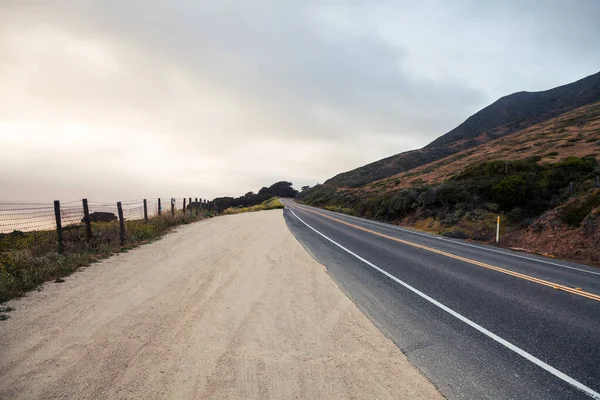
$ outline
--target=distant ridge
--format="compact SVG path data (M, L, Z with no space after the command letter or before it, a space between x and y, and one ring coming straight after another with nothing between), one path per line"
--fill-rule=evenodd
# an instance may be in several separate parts
M518 92L503 97L478 112L457 127L421 149L408 151L388 157L347 172L341 173L326 181L325 184L341 187L359 187L371 182L400 173L448 156L550 119L574 109L600 100L600 72L574 82L541 92Z

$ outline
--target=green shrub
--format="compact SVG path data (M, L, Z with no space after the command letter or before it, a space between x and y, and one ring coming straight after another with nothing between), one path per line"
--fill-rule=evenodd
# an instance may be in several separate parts
M483 205L486 210L493 212L497 212L499 209L499 204L491 202L487 202L483 204Z
M494 199L503 209L509 209L516 205L524 203L525 197L527 194L527 181L520 175L512 175L505 178L493 187Z
M579 226L582 222L592 211L596 207L600 206L600 196L597 191L593 191L582 198L571 201L564 205L559 210L559 214L561 221L572 226Z
M549 188L553 190L559 190L568 186L570 182L579 181L581 180L594 171L598 164L597 160L592 157L585 157L581 158L572 156L552 165L547 168L546 175L546 182Z

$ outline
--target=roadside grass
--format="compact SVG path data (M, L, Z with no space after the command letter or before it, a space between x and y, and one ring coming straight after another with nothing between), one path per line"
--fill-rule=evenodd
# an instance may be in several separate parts
M328 205L324 207L324 208L329 211L341 213L346 214L353 216L356 214L354 210L353 209L349 207L333 206Z
M278 197L273 197L265 201L260 204L248 207L239 208L235 208L231 207L225 210L224 214L236 214L248 212L262 211L266 210L279 209L285 208Z
M151 217L147 223L142 220L125 221L126 233L126 243L121 247L118 222L106 222L92 223L93 238L88 242L85 237L84 229L63 231L64 253L57 253L56 230L28 232L15 231L9 234L0 234L0 303L23 295L28 291L38 288L40 284L52 280L58 282L81 267L86 266L117 253L129 250L140 245L158 239L178 225L187 224L213 216L205 212L185 213L178 211L174 216L166 212L159 216ZM6 319L9 308L0 308L0 319Z

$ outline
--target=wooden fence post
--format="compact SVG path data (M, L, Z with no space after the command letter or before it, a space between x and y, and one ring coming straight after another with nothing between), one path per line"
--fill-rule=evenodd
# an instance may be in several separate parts
M57 199L54 202L54 207L56 223L57 241L57 250L59 254L62 254L64 250L63 243L63 239L61 219L60 208L60 203Z
M88 243L91 239L92 235L91 226L91 221L89 211L88 203L87 199L82 199L84 215L84 222L86 226L86 239Z
M125 245L126 236L124 220L122 206L121 202L117 202L118 213L119 221L120 232L119 233L121 246Z
M147 203L147 199L143 199L143 206L144 218L145 222L148 222L148 216Z
M162 199L158 198L158 214L160 217L162 209L161 208L161 200Z
M171 198L171 215L174 216L175 214L175 199L173 198Z
M183 213L185 216L186 210L186 198L183 198Z

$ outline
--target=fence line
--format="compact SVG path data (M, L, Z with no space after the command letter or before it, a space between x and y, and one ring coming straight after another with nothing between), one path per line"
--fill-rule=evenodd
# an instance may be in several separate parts
M53 230L57 228L57 219L53 203L28 203L0 202L0 234L7 234L15 231L28 232ZM144 202L146 202L146 211L148 219L159 214L159 202L163 213L169 213L184 209L184 199L174 199L172 208L171 204L172 198L156 198L154 199L145 199L121 201L123 216L124 221L144 220ZM67 230L85 226L86 221L82 199L64 202L59 202L60 218L61 227ZM87 200L88 209L91 221L95 223L98 213L108 213L118 220L118 210L117 203L109 203L91 200ZM193 197L188 197L189 201L185 203L186 210L196 209L198 210L216 212L214 203L200 200L192 201Z

